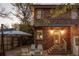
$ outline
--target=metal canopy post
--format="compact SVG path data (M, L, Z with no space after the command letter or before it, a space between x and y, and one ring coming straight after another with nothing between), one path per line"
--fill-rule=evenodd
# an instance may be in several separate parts
M2 55L5 56L5 52L4 45L4 40L3 29L3 24L1 24L1 45Z

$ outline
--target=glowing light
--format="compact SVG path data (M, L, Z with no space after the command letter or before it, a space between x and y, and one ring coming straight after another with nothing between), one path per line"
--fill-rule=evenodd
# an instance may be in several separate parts
M60 34L65 34L65 31L63 30L59 31L62 33Z
M55 43L58 43L58 40L55 40Z
M50 34L53 34L54 30L49 30Z
M43 37L44 36L40 35L40 38L43 39Z

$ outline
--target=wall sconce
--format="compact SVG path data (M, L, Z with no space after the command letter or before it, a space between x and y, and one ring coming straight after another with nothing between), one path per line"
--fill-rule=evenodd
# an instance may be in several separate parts
M65 30L60 30L60 31L62 35L65 34Z
M49 30L49 33L52 34L53 34L54 30Z

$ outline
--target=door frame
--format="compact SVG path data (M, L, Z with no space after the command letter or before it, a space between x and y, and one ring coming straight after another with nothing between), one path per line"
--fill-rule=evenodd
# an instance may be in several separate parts
M53 36L54 40L54 44L57 37L55 37L57 34L58 38L58 40L59 44L62 37L61 36L61 32L58 30L54 30Z

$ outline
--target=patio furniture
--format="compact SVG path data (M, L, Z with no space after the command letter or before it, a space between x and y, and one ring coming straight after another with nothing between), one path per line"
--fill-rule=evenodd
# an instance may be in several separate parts
M42 44L38 44L37 49L35 51L35 55L37 56L41 56L43 53L42 54L43 50Z
M21 48L21 56L27 56L29 52L28 49L29 48Z
M43 50L43 48L42 44L38 44L37 49L39 50Z
M36 51L35 44L32 44L31 46L30 53L31 55L35 55L35 49Z

